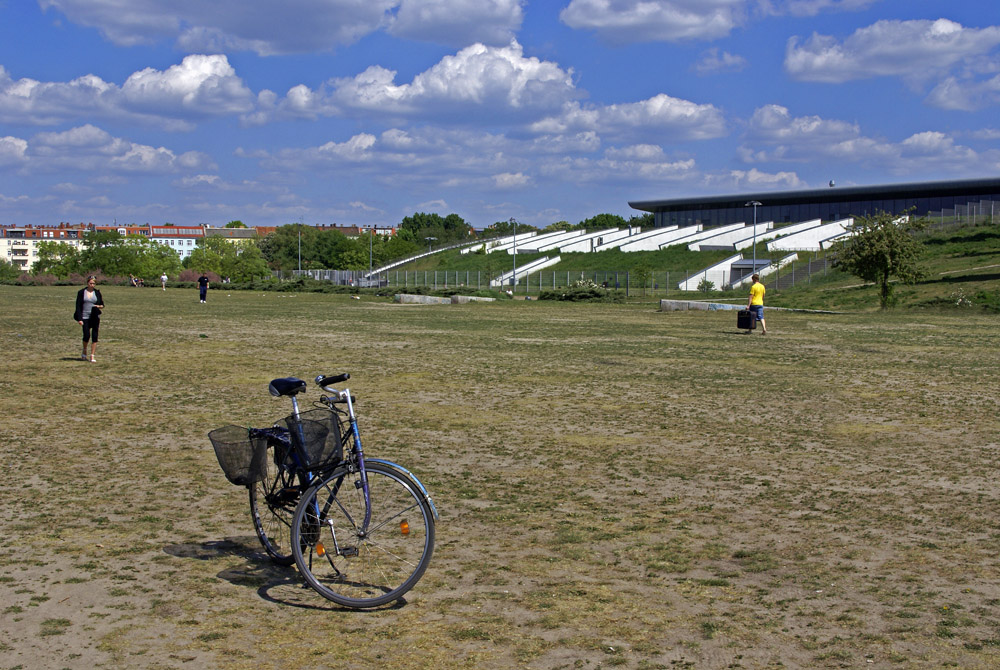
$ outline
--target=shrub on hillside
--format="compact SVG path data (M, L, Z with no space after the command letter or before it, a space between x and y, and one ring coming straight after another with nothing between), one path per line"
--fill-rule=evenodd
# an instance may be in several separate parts
M583 302L621 303L625 301L625 295L623 291L605 289L595 284L591 286L573 286L560 290L544 290L538 296L537 300L549 300Z

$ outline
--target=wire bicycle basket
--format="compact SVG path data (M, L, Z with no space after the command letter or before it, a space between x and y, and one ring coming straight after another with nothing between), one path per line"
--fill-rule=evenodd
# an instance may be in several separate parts
M228 481L234 485L247 486L263 479L266 473L266 438L251 438L248 428L232 425L228 425L209 432L208 436L212 444L219 463Z

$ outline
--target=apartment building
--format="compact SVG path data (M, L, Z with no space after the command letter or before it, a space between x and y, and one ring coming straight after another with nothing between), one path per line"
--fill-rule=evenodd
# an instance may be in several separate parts
M167 226L152 225L148 227L151 240L170 247L179 256L182 261L188 257L197 246L197 240L205 237L206 226L181 226L177 225Z
M44 241L51 242L62 242L78 248L81 244L84 233L89 229L87 225L81 224L74 225L66 223L60 223L58 227L12 226L0 226L0 255L17 268L28 272L38 259L37 244Z

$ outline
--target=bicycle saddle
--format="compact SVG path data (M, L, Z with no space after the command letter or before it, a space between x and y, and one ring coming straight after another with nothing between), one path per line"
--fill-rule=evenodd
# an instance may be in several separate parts
M271 395L276 397L281 396L293 396L300 392L305 391L307 386L306 382L300 379L293 377L273 379L269 385L268 389Z

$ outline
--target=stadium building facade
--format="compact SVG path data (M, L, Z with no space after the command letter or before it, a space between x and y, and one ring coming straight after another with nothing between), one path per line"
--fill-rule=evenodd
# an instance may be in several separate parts
M750 203L758 202L755 219L759 222L772 221L778 225L815 219L831 221L857 216L874 215L878 210L898 215L913 208L915 216L936 216L949 217L966 215L1000 219L1000 178L894 184L888 185L841 187L832 186L822 189L780 192L776 191L677 199L630 201L629 205L635 209L653 213L656 227L701 225L709 227L741 222L751 223L755 214Z

